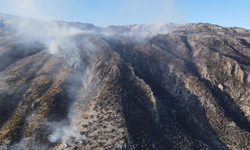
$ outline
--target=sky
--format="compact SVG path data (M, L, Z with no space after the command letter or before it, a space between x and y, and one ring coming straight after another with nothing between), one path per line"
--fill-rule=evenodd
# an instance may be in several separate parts
M19 16L35 18L43 20L60 20L78 22L91 23L97 26L105 27L109 25L145 24L152 23L165 23L169 22L178 23L192 23L199 22L216 24L222 26L235 26L250 29L250 18L249 20L250 12L250 0L0 0L0 12Z

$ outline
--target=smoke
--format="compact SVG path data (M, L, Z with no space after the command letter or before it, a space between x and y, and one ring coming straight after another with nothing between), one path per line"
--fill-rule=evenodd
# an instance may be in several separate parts
M83 61L84 58L93 59L93 53L97 51L97 49L95 45L89 41L87 35L94 32L89 31L85 31L71 27L65 22L55 22L57 21L46 22L34 19L24 18L18 24L15 28L19 34L22 41L24 43L27 45L31 45L34 41L38 41L44 44L47 48L49 53L57 57L63 58L71 66L75 68L80 65Z
M126 45L127 44L126 41L129 42L128 41L137 43L142 42L153 37L154 36L158 34L166 34L172 32L174 28L175 28L180 25L176 23L159 23L157 24L136 24L120 26L110 26L106 28L105 28L101 31L101 35L104 35L107 40L114 41L119 41L123 43L124 41Z
M66 120L65 120L58 122L49 122L45 120L44 124L49 126L53 132L49 137L50 142L55 142L60 141L66 146L67 144L67 146L71 145L71 146L75 145L75 141L76 142L80 143L83 142L81 141L86 139L86 136L79 133L79 132L75 126L74 125L70 125L68 121Z
M49 141L53 143L58 141L62 142L65 147L72 146L74 146L79 143L82 143L83 140L87 140L85 135L81 134L80 133L79 129L76 122L73 120L78 120L76 119L80 118L79 111L76 112L75 108L76 102L79 98L78 95L83 95L88 89L89 84L91 81L93 77L92 71L93 69L93 64L90 64L82 63L75 67L78 71L78 73L69 75L78 83L71 82L67 90L66 91L69 98L73 101L69 103L70 107L68 109L68 113L67 118L57 122L50 122L45 119L44 124L49 127L49 129L53 132L48 136ZM81 101L81 102L85 103L86 99L80 97ZM88 58L94 59L94 55L93 57L90 53ZM79 91L79 88L77 84L78 84L81 83L81 88ZM91 48L94 45L90 44Z
M70 27L64 24L59 24L56 22L37 22L35 26L32 22L26 22L20 26L18 30L21 32L24 28L26 31L22 33L26 35L26 37L38 39L44 43L48 48L48 52L56 57L64 59L68 64L70 66L76 69L74 73L69 75L69 78L73 80L69 82L69 87L65 89L70 100L69 105L70 105L68 115L66 120L62 120L58 122L50 122L45 120L44 124L48 126L52 132L52 133L48 138L52 143L60 141L65 145L74 145L74 142L80 142L86 138L85 135L80 134L72 120L78 117L78 114L73 113L73 109L71 109L71 106L77 98L79 88L87 89L89 83L93 77L92 73L93 63L95 59L96 53L100 50L95 44L91 42L91 38L97 38L91 33L93 32L84 31ZM29 27L27 30L25 27ZM81 83L81 85L78 84Z
M62 21L49 21L47 22L35 19L28 18L14 17L8 16L11 18L5 18L9 24L8 25L19 34L20 38L25 45L31 45L34 41L38 41L44 44L48 49L50 53L58 57L65 58L68 60L69 65L74 65L79 63L80 59L78 55L80 49L76 47L76 41L72 38L67 38L67 37L79 34L87 33L83 31L69 26L66 22ZM12 0L4 1L0 0L1 4L0 8L4 12L6 12L20 16L27 17L31 17L38 18L44 20L48 20L62 18L64 15L63 11L60 10L59 3L55 1L45 0ZM74 59L77 62L73 62Z
M89 34L91 32L86 32L75 29L68 28L66 29L60 27L61 34L56 36L52 35L45 40L49 50L50 54L63 59L72 67L76 69L75 73L70 75L70 78L74 80L70 84L66 90L68 97L73 100L70 104L67 120L63 120L58 122L51 122L45 121L45 125L49 126L49 127L53 133L48 137L51 143L60 141L66 146L72 145L71 146L75 145L75 142L81 143L85 139L86 139L85 135L80 134L72 120L78 117L78 114L73 113L73 109L71 108L77 98L79 87L79 83L82 83L81 87L85 92L87 89L89 84L93 77L92 73L93 63L95 59L96 53L100 50L95 44L91 42L89 38L93 37L95 35ZM56 30L59 28L57 27L54 29Z

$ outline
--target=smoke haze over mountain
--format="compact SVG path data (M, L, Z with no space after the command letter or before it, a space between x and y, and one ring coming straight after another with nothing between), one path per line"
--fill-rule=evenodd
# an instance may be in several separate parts
M125 8L132 6L127 11L127 15L133 15L137 9L146 9L150 15L153 10L148 8L156 6L162 14L157 17L151 16L153 22L159 22L159 24L135 24L118 26L112 25L104 28L87 23L59 21L46 21L3 14L0 15L0 149L15 149L19 148L34 149L110 149L114 148L121 149L250 149L249 109L250 65L250 31L244 28L230 27L224 27L207 23L191 23L181 24L160 22L175 16L175 5L173 1L161 1L153 6L149 0L139 8L139 2L126 1L120 15L126 12ZM46 2L25 0L16 13L24 9L28 11L23 13L32 13L38 7L37 13L46 14L42 8ZM13 0L13 8L17 7L19 1ZM52 11L60 11L56 9Z

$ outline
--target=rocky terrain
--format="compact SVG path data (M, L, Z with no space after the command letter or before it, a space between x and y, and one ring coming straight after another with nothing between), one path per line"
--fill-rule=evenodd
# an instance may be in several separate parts
M57 21L46 22L29 18L0 14L0 149L6 150L27 149L53 149L57 150L96 149L110 150L117 149L161 150L170 149L250 149L250 31L242 28L232 27L223 27L207 23L167 24L162 24L111 26L104 28L85 23Z

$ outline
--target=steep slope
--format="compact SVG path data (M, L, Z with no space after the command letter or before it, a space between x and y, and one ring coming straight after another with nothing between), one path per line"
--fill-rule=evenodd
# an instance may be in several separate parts
M135 47L130 55L137 56L132 58L142 79L149 83L152 87L157 86L152 92L158 93L158 91L169 93L177 99L174 101L166 101L161 93L158 96L163 98L162 101L169 105L176 110L177 119L180 123L191 135L205 143L214 149L224 149L220 145L225 145L230 148L248 148L249 130L248 105L249 105L247 96L249 85L247 78L249 73L248 69L249 51L248 39L244 37L237 38L206 33L199 33L186 36L175 34L158 35L146 42Z
M249 83L250 31L245 29L233 27L222 27L208 23L147 25L110 26L106 28L97 27L91 24L84 24L76 22L69 23L60 21L48 22L1 14L0 19L0 140L0 149L125 149L250 149L250 140ZM21 27L27 25L28 29Z

